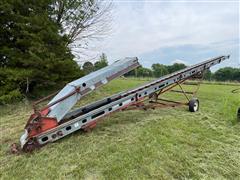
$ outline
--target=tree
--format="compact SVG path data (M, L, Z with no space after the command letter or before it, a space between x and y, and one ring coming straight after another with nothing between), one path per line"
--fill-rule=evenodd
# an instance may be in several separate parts
M206 80L210 81L212 78L212 74L210 70L208 69L204 71L203 74L203 79Z
M129 73L124 74L124 76L129 77L136 77L137 75L137 69L134 69L128 72Z
M151 69L146 68L142 67L138 67L137 70L137 77L152 77L152 73L153 74Z
M58 35L59 26L50 18L49 13L52 9L51 0L28 1L22 0L2 0L0 3L0 76L0 97L9 97L8 95L14 92L19 95L32 93L40 88L50 88L56 85L63 84L82 75L79 67L76 62L73 61L73 56L66 44L69 39L65 36Z
M154 64L152 65L153 75L156 77L160 77L169 73L167 67L164 65L157 63L158 64Z
M52 17L57 24L61 27L61 33L67 36L68 40L67 45L70 45L73 51L77 54L83 54L83 51L89 48L89 41L94 40L104 37L110 31L111 27L111 8L112 4L111 1L93 0L55 0L53 4L54 10L52 13Z
M94 69L97 70L98 70L104 67L108 66L108 64L107 57L105 53L102 53L100 56L100 60L94 63Z
M174 63L173 65L167 66L167 69L169 73L172 73L182 69L186 68L186 65L181 63Z
M240 81L240 68L224 67L226 68L221 68L214 73L214 78L218 81L231 81L229 80L235 81L233 80L238 81Z
M88 61L84 63L82 67L85 75L86 75L94 71L94 65L90 62Z
M240 82L240 68L234 68L233 75L233 80Z

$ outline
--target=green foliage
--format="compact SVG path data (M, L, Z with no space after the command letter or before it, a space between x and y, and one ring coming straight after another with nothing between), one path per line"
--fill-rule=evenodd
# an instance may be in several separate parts
M136 75L136 77L152 77L152 73L151 69L146 68L142 67L138 67L140 68L137 68Z
M203 74L203 79L206 80L210 81L212 78L212 74L210 70L208 69L204 71Z
M168 74L171 73L175 72L182 69L186 68L186 65L179 63L175 63L172 65L165 65L157 63L158 64L153 64L152 67L153 73L155 77L160 77Z
M23 97L22 93L18 90L20 89L16 89L11 91L10 91L6 94L2 94L4 95L0 96L0 105L2 105L15 102L16 101L21 100Z
M100 56L98 61L96 61L93 65L93 63L88 61L83 64L82 68L85 75L86 75L94 71L96 71L105 67L109 65L108 64L107 57L105 53L102 53L101 56Z
M2 94L6 94L14 89L24 89L25 86L26 88L26 81L28 80L25 78L31 76L33 72L32 71L27 69L13 68L2 68L4 67L0 68L0 93Z
M169 73L172 73L185 68L188 67L184 64L180 63L174 63L173 65L167 66L167 69Z
M224 67L226 68L222 68L218 70L214 73L214 79L216 79L218 81L226 81L230 80L235 81L240 81L240 68Z
M99 61L95 62L94 65L94 69L97 70L98 70L104 67L108 66L108 64L107 57L105 53L102 53L100 57Z
M158 64L153 64L152 67L153 73L155 77L160 77L168 74L171 73L175 72L182 69L186 68L186 65L179 63L175 63L172 65L165 65L157 63Z
M94 71L94 65L90 62L88 61L84 63L82 67L83 69L84 74L86 75Z
M136 69L131 71L124 76L128 76L143 77L160 77L176 71L177 71L186 67L184 64L180 64L176 63L172 65L169 65L169 66L157 63L152 65L151 69L140 66L140 67Z
M152 67L153 73L155 77L160 77L165 75L169 73L168 68L167 70L167 66L157 63L158 64L153 64Z
M76 62L73 61L73 56L66 44L68 40L67 37L59 35L59 26L50 17L52 11L51 0L28 1L22 0L4 0L0 2L0 66L1 70L0 77L1 86L0 97L8 95L12 92L19 91L21 94L26 93L34 94L34 90L36 90L40 87L49 88L54 87L55 84L63 84L82 75L83 75ZM26 91L26 87L30 87L28 92Z
M153 73L151 69L140 66L140 67L137 68L125 74L125 76L129 76L140 77L152 77L153 75Z
M132 70L132 71L126 74L126 76L145 77L153 77L153 76L158 78L159 77L172 73L185 68L187 67L186 65L179 63L175 63L172 65L165 65L157 63L158 64L153 64L151 69L146 68L142 67L137 68L136 70ZM211 80L222 81L239 81L240 83L240 68L225 67L218 70L214 73L213 73L208 69L204 71L203 78L204 80L213 81Z

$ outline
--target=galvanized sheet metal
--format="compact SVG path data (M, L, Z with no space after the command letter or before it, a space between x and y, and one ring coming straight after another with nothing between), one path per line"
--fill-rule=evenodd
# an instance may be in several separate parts
M80 88L80 91L54 105L50 107L50 112L47 117L52 117L57 119L59 123L66 114L77 102L81 97L97 88L98 87L102 85L107 83L111 80L122 75L139 66L138 59L135 57L129 57L121 60L119 60L108 66L97 71L91 73L81 78L71 82L66 85L48 104L49 105L55 102L73 92L78 88Z

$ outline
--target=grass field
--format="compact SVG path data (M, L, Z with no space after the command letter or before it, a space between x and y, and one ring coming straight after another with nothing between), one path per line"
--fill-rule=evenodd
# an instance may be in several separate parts
M51 144L47 145L41 149L31 154L27 154L13 155L9 153L9 148L11 144L18 141L20 136L23 132L24 126L31 112L31 108L28 102L23 102L18 104L1 107L0 112L0 130L1 134L0 141L0 179L119 179L236 179L240 179L240 124L236 120L236 111L240 104L240 94L234 94L230 91L238 87L229 85L203 84L200 89L198 96L200 101L200 110L195 113L190 113L186 107L163 109L159 109L144 111L140 110L124 111L115 113L101 121L98 125L92 132L88 133L77 132L63 139ZM82 101L86 103L103 97L144 83L144 80L128 79L118 79L88 96ZM166 95L172 97L177 95Z

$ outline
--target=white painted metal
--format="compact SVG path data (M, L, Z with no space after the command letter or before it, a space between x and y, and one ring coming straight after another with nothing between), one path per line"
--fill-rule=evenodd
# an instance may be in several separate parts
M198 102L195 102L194 105L193 109L194 107L194 111L195 113L198 109Z

